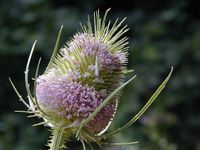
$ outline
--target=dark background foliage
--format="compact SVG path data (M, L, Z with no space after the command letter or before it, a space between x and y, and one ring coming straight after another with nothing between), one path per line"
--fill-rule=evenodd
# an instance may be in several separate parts
M102 15L107 8L112 8L108 18L114 21L117 17L122 18L127 17L126 23L131 30L126 35L130 37L130 51L128 68L135 70L137 77L131 84L124 89L117 115L110 129L112 130L120 126L129 120L145 103L159 84L164 78L169 71L170 67L174 66L174 73L169 83L164 91L141 119L125 131L120 133L108 140L117 142L140 141L138 145L115 147L103 147L104 149L127 150L194 150L200 150L200 79L200 9L198 1L190 0L154 0L150 1L140 0L124 0L122 1L100 0L15 0L1 0L0 3L0 96L0 150L37 150L46 149L45 144L50 133L43 127L32 127L31 125L42 120L34 118L26 118L25 114L14 113L14 110L25 110L25 107L19 102L17 97L8 81L8 76L13 79L22 95L26 97L23 73L30 49L34 40L38 40L36 48L37 49L32 62L30 75L33 75L38 58L42 56L42 66L40 70L40 75L47 64L53 48L57 33L61 25L64 25L64 30L62 38L62 44L66 41L76 32L79 27L78 21L85 22L88 14L92 14L94 10L100 9ZM68 146L72 149L80 149L80 143L72 139Z

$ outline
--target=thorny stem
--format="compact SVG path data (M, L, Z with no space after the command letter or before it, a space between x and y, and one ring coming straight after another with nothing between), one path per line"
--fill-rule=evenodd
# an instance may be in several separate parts
M64 144L67 138L65 132L65 130L64 123L61 123L57 124L54 128L53 126L52 139L50 141L49 145L50 149L48 150L63 150L65 148Z

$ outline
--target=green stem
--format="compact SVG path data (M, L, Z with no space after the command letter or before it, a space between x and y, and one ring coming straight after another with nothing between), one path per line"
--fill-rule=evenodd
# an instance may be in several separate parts
M68 135L65 131L65 127L63 123L61 123L57 124L54 128L53 126L52 138L53 139L51 139L49 144L50 150L63 150L65 148L65 144L64 146L66 140L67 140Z

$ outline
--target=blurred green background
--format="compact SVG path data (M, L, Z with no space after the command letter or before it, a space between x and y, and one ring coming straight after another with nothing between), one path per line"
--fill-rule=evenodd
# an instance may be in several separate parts
M42 121L36 118L26 118L26 114L14 113L14 110L25 110L23 104L19 102L17 97L8 81L8 77L11 77L22 95L26 97L23 73L30 50L34 40L38 40L35 53L31 65L31 70L30 75L33 75L39 57L42 57L42 66L39 73L42 74L51 54L53 48L57 33L61 25L64 25L62 40L62 44L70 38L79 28L79 21L86 22L87 14L92 14L94 10L100 9L102 15L107 8L112 8L108 18L114 21L118 17L122 19L127 16L126 22L131 30L127 34L130 38L130 51L128 69L134 69L137 77L131 84L124 89L117 115L110 129L113 130L128 121L145 103L168 73L171 66L174 66L174 73L169 83L157 100L144 115L141 119L125 131L120 133L109 139L109 141L118 142L138 141L141 143L131 146L124 146L118 147L104 146L103 149L108 150L200 150L200 42L200 5L198 1L190 0L153 0L149 1L141 0L125 0L121 1L101 0L1 0L0 3L0 108L0 150L47 150L46 144L49 134L48 128L40 127L33 127L30 125ZM68 146L70 149L81 150L81 144L72 139Z

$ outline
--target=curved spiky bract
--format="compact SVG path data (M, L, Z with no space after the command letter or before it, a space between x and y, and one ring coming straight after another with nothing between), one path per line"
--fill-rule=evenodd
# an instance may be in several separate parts
M134 76L124 83L124 77L126 73L133 72L126 69L128 44L128 38L124 35L128 30L127 26L122 26L125 19L118 21L118 18L112 25L111 21L106 22L106 18L109 10L107 10L103 18L100 18L99 11L94 12L93 22L91 22L89 17L86 25L82 25L82 30L73 36L70 41L65 44L60 50L58 49L62 30L62 26L59 32L51 59L50 60L44 73L38 77L39 68L41 59L39 59L36 70L34 81L33 94L31 93L30 89L28 73L30 63L36 42L36 40L33 45L27 62L25 73L25 85L28 96L28 103L23 99L14 85L10 78L9 79L15 91L19 98L29 110L16 112L24 112L30 114L30 117L36 117L43 118L43 122L34 125L32 126L42 125L49 126L52 130L52 135L48 144L50 150L61 150L65 148L65 142L72 136L74 136L81 141L84 150L86 150L86 143L93 149L91 142L95 142L99 145L108 143L101 141L104 139L125 129L134 123L147 109L164 88L168 81L172 73L173 67L169 74L153 95L144 106L130 121L120 128L110 133L103 134L108 128L112 121L117 109L119 96L119 92L137 76ZM127 142L123 143L113 143L110 145L125 145L134 144L138 142Z

